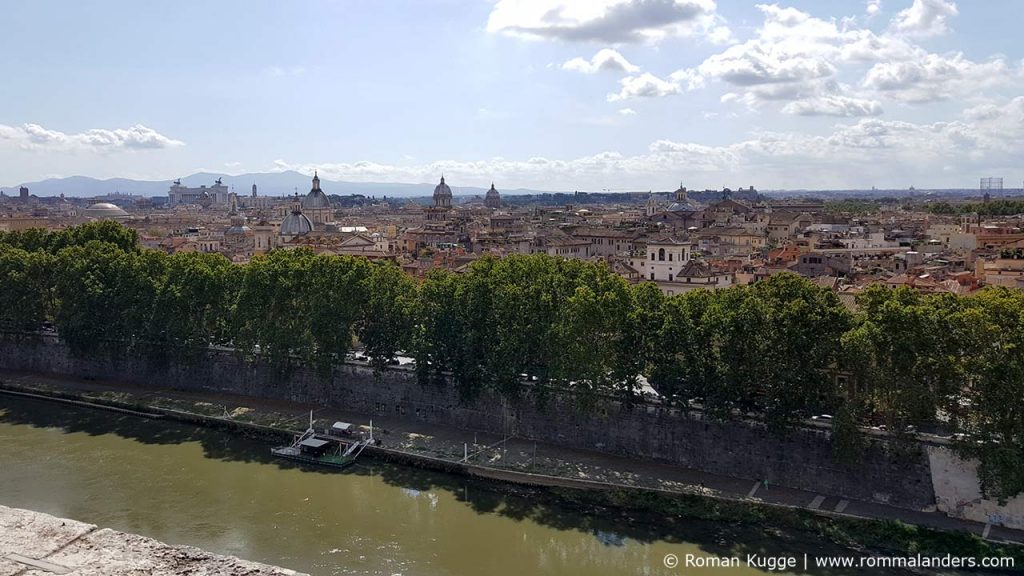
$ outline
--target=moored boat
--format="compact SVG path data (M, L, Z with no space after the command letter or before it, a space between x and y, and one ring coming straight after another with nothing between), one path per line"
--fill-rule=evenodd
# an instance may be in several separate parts
M337 422L325 433L319 433L314 430L313 421L311 412L309 428L302 434L297 436L291 445L273 448L271 452L274 456L309 464L335 468L344 468L354 463L365 447L373 442L372 429L369 437L365 438L355 434L351 423Z

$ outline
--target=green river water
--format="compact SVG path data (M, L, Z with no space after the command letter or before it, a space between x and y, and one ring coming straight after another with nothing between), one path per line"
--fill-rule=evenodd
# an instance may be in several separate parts
M757 527L627 516L620 513L597 514L581 512L541 494L362 458L351 470L328 472L299 467L269 457L270 445L203 428L51 403L0 396L0 504L35 510L147 536L175 544L186 544L318 575L353 574L436 576L445 575L520 576L538 574L602 576L636 574L703 574L725 576L767 573L745 565L737 568L664 566L664 557L737 557L746 560L746 554L794 557L850 553L807 535L775 532ZM818 575L855 573L811 570Z

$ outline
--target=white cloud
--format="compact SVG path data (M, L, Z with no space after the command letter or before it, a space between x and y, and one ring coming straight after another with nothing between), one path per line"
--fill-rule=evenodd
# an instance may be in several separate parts
M734 143L715 146L666 138L653 142L643 154L631 155L610 151L563 161L539 157L522 160L499 158L469 162L441 161L426 164L397 166L370 162L301 164L277 161L276 170L292 169L310 173L316 167L324 178L351 181L433 182L442 171L453 186L487 185L491 178L529 187L566 190L652 186L657 182L675 183L683 174L697 186L730 184L737 180L754 185L822 188L880 185L950 185L941 173L972 174L983 172L994 166L1015 166L1024 150L1024 96L999 104L987 104L966 110L961 119L923 124L866 117L853 122L836 124L826 135L762 132Z
M605 48L597 52L589 61L581 57L574 58L564 63L561 67L566 70L576 71L587 74L593 74L600 71L605 71L633 73L639 70L639 67L630 63L627 59L614 49Z
M693 90L704 87L706 83L704 77L697 71L693 69L683 69L672 73L669 77L673 82L682 85L684 82L687 90Z
M847 29L838 44L838 60L845 63L856 63L905 60L917 58L926 53L922 48L912 44L902 37L889 34L877 35L869 29Z
M104 152L127 150L158 149L184 146L183 142L167 137L152 129L140 124L122 129L91 129L83 132L70 134L45 128L37 124L28 123L20 126L0 125L0 142L8 141L25 150L58 151L81 151Z
M875 100L848 97L839 95L824 95L807 99L792 101L781 109L783 113L806 116L835 116L839 117L876 116L883 112L881 104Z
M1002 106L991 103L983 104L964 110L964 117L970 121L981 122L999 122L1003 127L1008 128L1019 134L1024 134L1024 96L1017 96Z
M732 30L727 26L721 24L710 29L707 33L707 39L714 44L726 44L733 40Z
M711 55L698 65L675 72L668 78L693 90L713 82L723 82L729 89L720 100L742 104L752 110L759 110L774 102L782 102L781 111L791 115L874 116L882 113L884 101L921 103L973 96L977 89L1008 86L1024 78L1024 65L1010 64L999 55L985 62L970 61L959 53L941 55L929 52L911 41L912 36L935 34L945 30L947 19L957 14L956 4L941 0L915 0L913 4L895 17L887 31L878 34L859 25L855 17L823 19L794 8L770 4L757 4L764 21L751 38ZM860 83L840 84L840 78L862 73L864 66L870 66ZM867 0L868 14L878 14L882 2Z
M791 7L780 7L775 4L758 4L765 20L755 33L755 37L710 56L696 67L677 71L670 77L678 81L685 78L690 89L704 86L709 80L722 82L736 89L722 97L723 102L737 101L751 108L758 108L766 101L794 100L816 98L831 90L837 70L837 65L843 58L842 49L846 44L865 39L865 34L840 28L834 20L823 20Z
M865 10L869 18L874 16L878 14L881 10L881 0L867 0Z
M618 110L618 114L624 116L632 116L637 114L637 113L634 109L630 108L622 108Z
M1003 142L1008 148L1007 152L1012 154L1014 149L1018 150L1024 146L1024 96L1018 96L1001 105L990 103L981 105L965 110L964 115L965 120L979 127L982 132L993 142ZM1019 165L1019 159L1014 161L1014 165ZM994 148L1001 144L993 144Z
M607 101L613 102L637 98L653 98L679 94L682 90L677 83L664 80L649 73L644 73L637 76L629 76L620 80L621 90L617 93L608 94Z
M714 0L498 0L488 19L487 30L526 38L586 42L600 42L613 44L655 41L668 36L686 36L704 34L714 41L728 39L729 34L717 14Z
M713 55L704 61L697 69L701 76L722 80L738 86L751 86L765 84L806 81L832 75L835 67L821 58L799 55L780 51L777 44L770 44L757 41L750 41L743 44L731 46L722 53Z
M914 0L910 7L899 12L891 21L891 26L895 31L914 36L932 36L944 34L948 31L947 18L958 16L958 8L954 2L943 0Z
M1020 69L1012 70L1004 59L996 58L986 62L976 62L966 59L960 52L948 57L935 54L924 54L918 59L899 62L876 63L867 73L863 82L864 87L878 91L895 100L914 103L944 100L968 95L975 92L980 88L987 88L1008 83L1020 76Z

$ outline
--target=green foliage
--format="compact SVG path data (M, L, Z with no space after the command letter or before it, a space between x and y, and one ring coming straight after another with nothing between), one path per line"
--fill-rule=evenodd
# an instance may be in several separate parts
M102 242L112 244L124 251L133 251L138 249L138 233L134 230L112 221L98 221L60 230L50 231L39 229L29 229L20 231L0 232L0 245L6 245L30 251L42 250L55 254L65 248L73 246L82 246L92 241Z
M858 299L863 311L855 328L843 335L844 362L854 376L859 394L873 416L901 434L907 427L933 423L942 414L953 430L966 435L956 448L961 455L979 458L979 474L986 494L1004 499L1024 491L1024 355L1024 292L1006 288L988 288L973 296L923 295L907 288L891 289L875 287L864 292Z
M357 335L372 363L378 369L383 368L401 351L409 350L412 342L417 289L414 281L395 264L389 263L374 264L364 279L361 289L365 295L365 301L356 328Z
M959 304L959 299L952 297L927 297L905 286L894 290L873 285L857 298L863 311L855 328L843 336L847 364L857 379L857 388L862 391L873 411L891 430L902 432L907 426L932 423L939 409L947 404L965 382L963 363L958 360L959 352L970 346L970 342L958 342L955 336L962 333L958 319L947 312Z
M942 201L928 204L927 209L931 214L946 215L956 215L976 213L982 216L1010 216L1024 213L1024 200L1002 199L996 199L988 202L962 203L952 204L946 201Z
M85 244L68 247L57 253L54 272L56 297L59 304L54 318L62 338L74 349L81 351L92 351L105 348L131 348L144 339L151 314L158 281L153 272L160 267L158 253L124 252L115 245L94 240Z
M331 364L342 360L352 345L353 328L365 306L364 282L369 273L369 263L364 259L315 255L308 249L274 251L267 255L254 257L242 274L237 302L234 313L234 344L248 355L259 352L277 365L286 366L294 359L315 363L323 369L329 369Z
M161 353L179 357L191 357L212 344L223 344L229 342L232 305L237 296L235 291L241 270L221 255L200 253L181 253L162 258L163 275L158 276L152 316L147 323L146 339L155 355Z
M639 318L631 317L633 301L629 285L605 266L538 255L479 259L461 276L444 273L432 273L421 288L417 311L419 331L414 341L421 382L438 382L441 374L449 372L463 397L473 398L488 388L513 398L521 395L528 380L538 390L551 385L575 390L582 406L605 394L628 393L635 388L637 373L629 369L636 351L630 346L640 339L629 332Z
M840 338L852 320L834 294L792 274L779 274L750 286L710 292L692 291L668 299L659 349L665 354L652 360L651 373L655 387L674 400L701 398L706 411L721 418L727 418L737 411L762 413L771 428L781 430L803 417L835 405L837 396L826 371L837 359Z
M0 293L0 327L19 330L38 330L46 320L52 303L52 256L43 252L31 252L0 243Z
M955 215L961 213L961 209L959 206L955 206L946 201L942 201L938 202L932 203L927 206L927 212L938 215Z
M461 337L460 328L462 312L450 305L455 299L458 286L458 278L455 274L445 270L431 270L427 276L427 280L420 288L414 311L414 330L411 339L416 360L417 379L424 385L431 384L440 387L445 385L445 371L450 370L460 356L458 348ZM466 391L467 383L464 376L459 382L460 389L464 395L471 395L472 390Z
M649 367L660 364L664 354L660 339L660 332L665 321L667 299L655 283L644 282L630 287L631 301L620 346L621 362L620 371L628 377L649 373ZM629 382L634 389L637 383ZM625 400L630 400L632 396L626 395Z
M0 231L0 245L16 248L28 251L48 250L53 233L41 228L32 228L30 229L14 231Z
M981 293L966 300L967 311L962 314L974 329L964 335L970 338L970 347L963 350L965 368L969 374L962 398L958 397L953 405L961 410L958 415L961 430L969 436L959 447L960 452L980 459L979 474L985 492L1003 500L1024 491L1024 359L1024 292L1000 287L984 289Z
M549 381L561 388L572 388L580 407L586 410L594 406L601 397L618 393L628 397L637 387L637 373L629 370L631 363L626 359L629 352L622 347L629 321L631 295L628 286L620 277L610 274L599 274L574 290L560 306L551 330L554 349L549 360Z

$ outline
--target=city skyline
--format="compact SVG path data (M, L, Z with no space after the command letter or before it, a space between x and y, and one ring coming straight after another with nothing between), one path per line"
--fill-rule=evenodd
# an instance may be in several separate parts
M753 3L714 3L709 0L569 2L423 2L363 6L341 2L288 6L223 3L211 6L184 3L162 12L113 1L96 7L35 3L10 7L10 31L0 39L0 50L17 55L0 65L11 89L0 95L0 185L76 175L163 180L200 171L232 174L292 170L347 182L433 182L441 172L464 186L550 190L663 189L682 178L693 188L752 185L762 188L972 188L981 176L1003 176L1007 187L1016 188L1024 175L1016 160L1024 150L1024 104L1021 50L1015 46L1011 2L953 3L945 0ZM223 30L250 30L246 38L225 34Z

